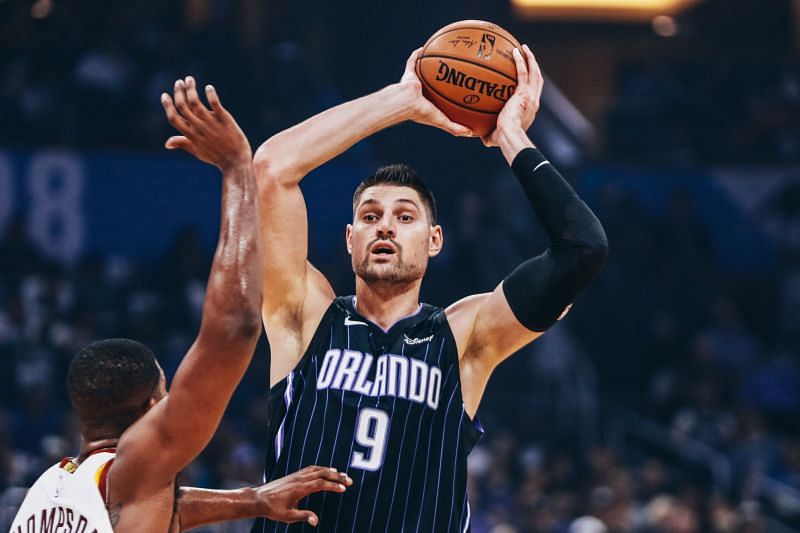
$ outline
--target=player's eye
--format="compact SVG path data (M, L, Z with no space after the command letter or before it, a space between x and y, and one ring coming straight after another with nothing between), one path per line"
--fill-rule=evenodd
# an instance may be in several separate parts
M375 214L367 214L363 216L363 220L367 222L373 222L379 219L378 218Z
M406 214L402 215L401 215L398 217L401 222L411 222L414 220L413 216Z

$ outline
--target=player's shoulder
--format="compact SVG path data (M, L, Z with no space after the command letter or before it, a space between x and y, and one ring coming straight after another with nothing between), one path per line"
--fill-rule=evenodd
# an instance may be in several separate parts
M43 472L36 480L32 485L32 487L46 483L50 480L56 478L63 469L62 465L64 461L61 461L52 465Z

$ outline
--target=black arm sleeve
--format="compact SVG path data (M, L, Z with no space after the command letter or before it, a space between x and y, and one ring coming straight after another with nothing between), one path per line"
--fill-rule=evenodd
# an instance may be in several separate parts
M605 233L598 219L555 168L550 164L537 149L527 148L520 152L513 161L512 167L551 241L551 246L542 254L526 261L512 272L503 282L504 293L517 320L527 328L539 332L544 331L556 322L582 289L600 272L607 256L608 246Z

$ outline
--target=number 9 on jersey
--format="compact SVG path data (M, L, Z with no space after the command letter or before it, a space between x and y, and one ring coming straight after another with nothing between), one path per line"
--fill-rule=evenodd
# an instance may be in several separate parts
M356 428L355 440L358 445L367 449L365 453L354 449L350 463L351 467L364 470L377 471L382 465L388 435L389 417L387 413L381 410L369 408L363 408L359 413Z

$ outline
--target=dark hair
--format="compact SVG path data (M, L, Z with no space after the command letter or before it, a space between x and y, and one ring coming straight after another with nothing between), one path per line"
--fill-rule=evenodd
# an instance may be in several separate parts
M154 355L144 344L128 339L108 339L93 343L83 348L71 361L68 372L68 389L70 400L84 426L96 428L107 428L119 435L142 415L160 380L160 371Z
M367 188L379 185L388 185L403 186L411 188L417 191L428 213L431 225L435 225L437 221L437 211L436 202L433 194L429 187L420 179L416 171L407 165L403 164L392 164L378 169L371 175L362 181L356 189L353 198L353 212L354 214L360 200L361 195Z

